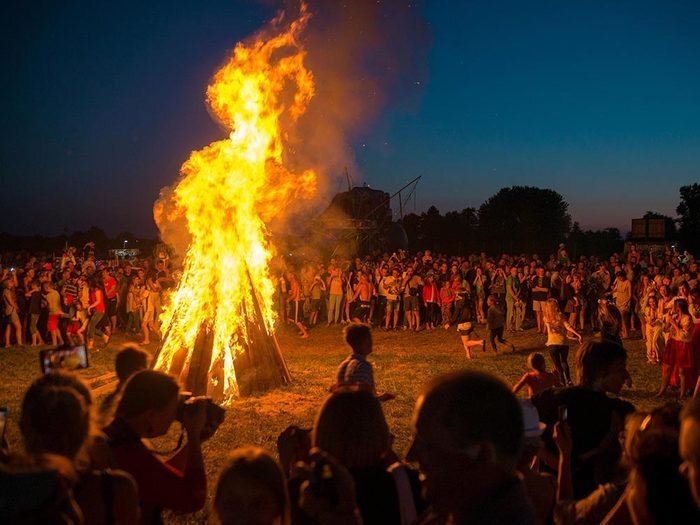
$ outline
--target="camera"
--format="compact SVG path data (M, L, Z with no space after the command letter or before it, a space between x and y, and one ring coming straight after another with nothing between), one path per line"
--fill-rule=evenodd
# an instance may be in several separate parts
M180 398L176 415L176 420L183 424L185 414L190 410L194 410L195 402L203 399L206 404L205 410L206 414L206 419L202 437L209 437L214 434L223 421L225 416L225 409L214 402L211 398L202 396L195 396L190 392L182 392Z

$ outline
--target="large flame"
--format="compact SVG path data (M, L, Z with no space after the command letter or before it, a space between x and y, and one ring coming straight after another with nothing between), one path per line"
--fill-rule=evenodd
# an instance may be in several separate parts
M181 177L174 191L176 211L185 217L191 240L185 259L182 278L161 318L164 341L154 367L170 371L175 361L190 359L200 327L204 323L214 334L209 378L227 398L239 394L233 361L247 347L246 322L264 323L267 333L273 331L275 316L272 306L274 287L267 268L273 252L265 224L283 212L291 199L315 193L316 175L311 169L295 174L286 166L286 131L305 111L314 93L313 75L304 65L305 52L298 39L310 16L302 4L299 16L284 31L269 39L259 37L250 44L239 43L227 63L215 74L206 94L208 104L220 122L231 130L228 139L215 142L191 155L181 168ZM250 319L256 310L262 312L263 319Z

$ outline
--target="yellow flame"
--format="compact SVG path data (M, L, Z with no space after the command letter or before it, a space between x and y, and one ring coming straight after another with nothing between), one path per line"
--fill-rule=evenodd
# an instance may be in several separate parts
M208 104L221 123L231 130L228 139L215 142L191 155L181 168L181 178L174 191L176 207L185 217L191 240L185 259L182 278L161 318L164 340L155 367L171 371L178 360L189 361L201 323L207 324L213 332L213 347L209 379L228 398L239 394L233 361L244 350L247 336L246 325L255 311L252 293L256 293L264 319L256 319L271 333L274 326L273 296L274 288L268 269L272 251L265 223L281 213L292 198L312 195L316 188L316 175L311 169L297 175L285 167L285 126L292 125L305 111L314 93L313 74L304 66L305 52L298 39L309 18L308 10L302 5L299 17L290 24L287 30L269 39L258 38L248 45L239 42L227 63L216 72L206 94Z

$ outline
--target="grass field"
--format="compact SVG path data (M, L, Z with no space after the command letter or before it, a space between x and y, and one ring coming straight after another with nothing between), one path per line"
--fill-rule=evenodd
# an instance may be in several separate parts
M335 374L335 369L348 352L343 342L340 327L324 327L312 330L308 339L299 339L294 331L282 329L278 336L293 378L293 384L262 395L238 400L228 407L226 420L215 436L205 444L204 454L210 479L214 480L228 452L239 445L254 444L275 452L275 441L278 434L291 423L309 428ZM374 332L375 352L369 357L373 364L378 389L395 393L398 398L384 404L387 419L394 435L397 451L405 452L410 436L409 422L415 400L426 381L438 374L466 367L489 371L513 384L526 369L526 356L533 351L543 351L544 338L531 330L511 337L517 348L516 354L499 354L476 352L476 359L466 361L457 331L438 329L432 332ZM0 348L0 405L9 407L8 440L13 448L19 447L18 415L24 390L39 373L38 349L26 348ZM630 357L628 366L634 382L633 388L624 390L623 396L641 409L648 409L660 403L652 397L659 385L660 367L646 364L644 346L640 339L624 342ZM91 367L81 373L87 380L112 370L114 355L125 339L117 337L108 347L91 353ZM196 515L170 518L171 523L201 523L206 521L206 510ZM576 346L572 344L569 362L573 369Z

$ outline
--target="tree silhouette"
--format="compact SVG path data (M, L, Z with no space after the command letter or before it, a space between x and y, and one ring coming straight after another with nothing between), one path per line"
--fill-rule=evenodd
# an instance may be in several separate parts
M479 230L484 247L488 253L510 253L535 252L543 254L554 252L558 244L564 241L571 227L571 218L568 212L568 204L561 195L552 190L525 186L515 186L508 188L503 188L479 207Z
M680 191L681 201L676 210L679 217L678 221L680 226L679 230L680 238L683 244L683 248L696 254L700 249L700 184L694 182L694 184L680 187Z

